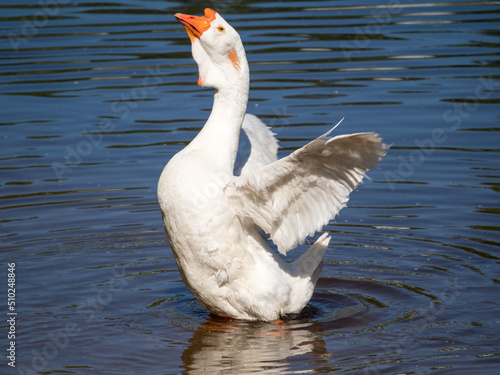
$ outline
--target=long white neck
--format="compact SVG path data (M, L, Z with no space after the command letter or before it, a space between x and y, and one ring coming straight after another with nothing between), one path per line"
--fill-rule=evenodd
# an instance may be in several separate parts
M240 63L240 68L238 74L229 74L225 83L215 90L213 106L212 111L206 123L201 131L189 145L189 149L196 149L202 151L204 158L210 162L213 167L226 173L232 174L238 149L239 138L240 132L247 106L249 90L249 73L247 61L243 50L243 54L239 53Z

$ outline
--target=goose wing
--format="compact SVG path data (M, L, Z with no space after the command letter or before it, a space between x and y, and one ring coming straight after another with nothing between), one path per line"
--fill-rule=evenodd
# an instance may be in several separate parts
M271 129L265 124L255 115L246 114L242 126L237 157L235 162L234 175L237 176L244 175L261 167L269 164L277 160L278 143Z
M244 222L256 225L269 234L281 253L285 254L329 222L346 205L350 192L358 186L367 171L374 166L385 154L387 147L376 133L361 133L328 137L329 132L284 158L233 179L224 190L227 201L237 217Z

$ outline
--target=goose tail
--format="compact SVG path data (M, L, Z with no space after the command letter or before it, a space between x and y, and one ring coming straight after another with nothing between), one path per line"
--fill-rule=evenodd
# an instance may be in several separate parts
M328 233L324 233L309 249L296 260L292 263L295 267L298 274L302 277L310 277L310 281L315 286L320 275L322 268L323 260L331 238Z

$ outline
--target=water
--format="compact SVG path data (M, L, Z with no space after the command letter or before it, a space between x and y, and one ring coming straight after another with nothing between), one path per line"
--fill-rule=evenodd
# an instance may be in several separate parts
M141 374L251 373L456 374L496 374L500 365L499 250L499 149L500 111L499 50L500 2L346 1L238 1L184 2L115 0L106 2L32 1L4 1L0 6L1 218L2 311L6 314L8 262L16 262L16 369L8 366L9 359L2 357L2 373ZM196 86L198 76L184 28L172 17L174 12L201 14L205 5L216 9L239 30L246 47L252 74L249 110L274 127L280 141L282 157L346 118L335 134L363 131L378 131L393 148L366 182L353 194L348 207L325 228L333 235L322 276L309 306L301 315L280 325L225 321L211 316L196 302L182 282L164 233L156 198L156 183L165 163L194 137L211 110L213 91ZM4 320L0 341L4 354L10 345Z

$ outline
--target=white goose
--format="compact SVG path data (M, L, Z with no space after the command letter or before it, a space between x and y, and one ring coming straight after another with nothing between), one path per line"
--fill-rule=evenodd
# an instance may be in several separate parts
M249 88L249 69L243 45L237 32L217 12L206 8L203 17L180 14L174 15L184 26L192 42L192 54L199 67L199 85L215 88L213 109L205 125L192 142L169 161L161 175L158 186L158 197L166 232L182 277L188 288L204 307L214 314L224 317L249 320L275 321L288 314L300 312L310 300L321 271L323 258L331 238L325 233L302 255L294 262L285 262L262 238L258 230L266 231L282 255L302 243L331 220L347 202L349 194L361 181L365 173L381 159L387 148L376 133L362 133L329 137L327 133L282 159L277 160L277 143L271 131L257 117L246 114ZM245 150L247 156L236 174L235 169L241 129L250 142L250 148Z

